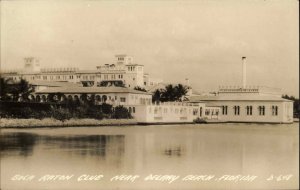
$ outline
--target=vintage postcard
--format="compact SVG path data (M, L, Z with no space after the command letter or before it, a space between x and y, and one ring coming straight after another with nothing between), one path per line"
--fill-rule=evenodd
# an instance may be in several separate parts
M295 0L139 0L1 0L0 5L0 27L1 57L0 80L0 190L100 190L199 190L221 190L225 189L248 190L299 189L299 1Z

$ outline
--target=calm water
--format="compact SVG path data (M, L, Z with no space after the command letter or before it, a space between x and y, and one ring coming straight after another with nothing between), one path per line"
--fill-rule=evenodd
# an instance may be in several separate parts
M298 123L287 125L239 124L180 125L158 126L99 127L62 128L54 129L49 128L37 129L2 129L0 137L1 149L1 190L12 189L297 189L299 184L298 178L299 174L298 170L299 150ZM167 181L147 181L143 180L150 174L157 175L170 175L178 176L180 177L171 183ZM223 175L258 176L252 181L225 181ZM205 181L185 181L181 179L188 175L213 175L212 179ZM39 181L40 178L47 174L52 175L74 175L68 180L62 180ZM110 181L115 175L140 175L135 181ZM97 175L105 176L99 180L89 181L78 181L78 177L84 174L92 176ZM22 180L16 181L11 179L16 175L35 175L31 181ZM275 177L282 175L293 175L287 180L271 179L271 174Z

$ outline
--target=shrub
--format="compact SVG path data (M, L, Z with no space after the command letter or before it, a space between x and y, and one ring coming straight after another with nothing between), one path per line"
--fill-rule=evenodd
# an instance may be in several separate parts
M130 113L127 108L126 108L122 106L119 106L115 107L113 112L112 117L116 119L125 119L132 118L131 114Z
M205 119L201 118L197 117L199 118L194 119L193 122L196 123L207 123Z
M90 106L89 108L88 106L87 112L86 114L88 118L101 119L103 119L104 116L100 106Z
M51 116L56 119L62 121L64 121L72 118L72 115L68 109L62 108L53 108L51 111Z
M102 105L102 112L105 114L109 114L107 115L112 114L112 105L104 103Z

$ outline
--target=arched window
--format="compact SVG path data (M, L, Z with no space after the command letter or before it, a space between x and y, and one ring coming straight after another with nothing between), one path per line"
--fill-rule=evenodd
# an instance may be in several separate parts
M61 102L65 102L67 99L68 98L64 95L62 95L60 99Z
M42 102L46 102L47 100L47 99L46 95L42 95Z
M35 100L35 98L31 93L28 97L31 102L34 102Z
M68 100L71 100L72 102L73 98L71 95L70 95L68 95Z
M107 96L105 95L102 96L102 101L105 103L107 100Z
M101 99L100 95L96 95L96 97L95 98L98 103L99 101L100 103Z
M75 104L79 105L80 103L79 98L76 94L74 97Z
M40 96L38 94L36 97L36 102L40 102L41 100Z

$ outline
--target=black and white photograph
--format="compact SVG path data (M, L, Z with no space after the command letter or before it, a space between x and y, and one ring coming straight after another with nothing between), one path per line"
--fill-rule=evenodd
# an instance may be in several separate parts
M299 188L299 0L0 0L0 190L203 190L295 190Z

